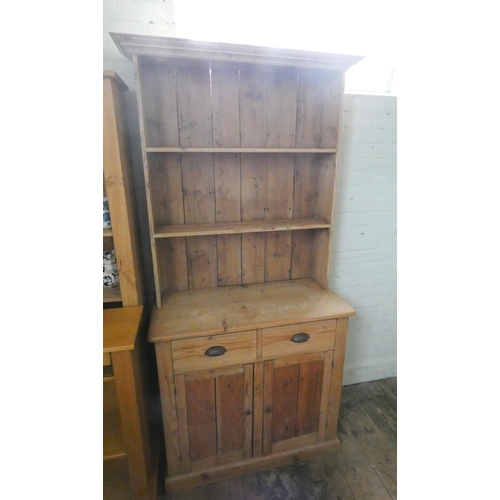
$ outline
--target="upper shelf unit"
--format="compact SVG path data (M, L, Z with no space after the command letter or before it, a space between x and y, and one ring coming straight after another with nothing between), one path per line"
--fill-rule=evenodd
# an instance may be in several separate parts
M175 291L311 277L327 289L336 166L345 71L361 57L194 41L182 39L111 33L119 50L134 62L152 253L157 301L160 308L162 294Z

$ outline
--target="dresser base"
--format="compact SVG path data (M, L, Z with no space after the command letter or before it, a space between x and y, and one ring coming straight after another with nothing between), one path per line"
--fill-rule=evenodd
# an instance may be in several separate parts
M316 456L332 452L338 451L340 445L338 438L329 441L303 447L298 449L286 451L262 457L256 457L235 463L210 468L187 474L168 477L165 481L165 491L169 493L196 488L202 485L207 485L215 482L224 481L236 477L259 471L280 467L294 463L308 460Z

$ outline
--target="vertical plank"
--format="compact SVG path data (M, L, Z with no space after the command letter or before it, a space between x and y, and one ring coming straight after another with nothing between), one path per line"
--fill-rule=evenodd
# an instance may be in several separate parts
M266 87L265 83L266 79L266 74L260 67L251 65L242 65L240 71L240 105L241 119L241 147L266 147L267 143L267 136Z
M185 375L179 375L174 377L175 385L175 399L178 413L177 415L178 421L179 443L181 467L181 473L187 473L191 471L191 466L189 434L189 425L188 421L189 417L186 390Z
M265 233L248 233L242 235L242 284L260 283L265 281Z
M274 68L269 73L263 83L266 87L266 113L267 147L277 147L290 148L295 147L296 140L295 136L296 130L297 100L297 83L298 79L297 70L293 68Z
M262 456L263 452L263 433L264 411L264 362L255 362L254 367L253 394L253 423L252 446L252 453L254 457Z
M240 155L226 154L214 154L215 201L217 222L241 221L241 193L240 170ZM241 260L241 235L223 235L217 237L218 286L226 286L240 284L242 271Z
M297 418L295 435L298 436L318 431L321 397L321 390L323 378L324 360L318 360L316 361L305 362L300 364L299 375Z
M309 155L297 154L295 161L294 201L293 210L294 218L307 218L318 216L317 210L319 183L319 172L317 167L318 155Z
M186 251L186 238L170 238L166 239L159 239L156 241L157 257L157 264L160 288L161 292L167 292L185 290L189 289L188 280L188 267Z
M181 162L180 155L176 154L153 154L148 154L149 174L150 181L149 186L151 196L153 215L155 226L173 224L184 224L184 211L182 177Z
M311 277L325 289L329 289L329 282L328 284L331 240L331 236L332 232L331 229L319 229L315 231L314 238L313 256Z
M343 92L342 72L336 72L301 69L299 74L297 116L297 147L326 147L333 148L337 147L339 126L340 96Z
M292 237L291 273L290 274L291 279L311 277L314 255L315 230L301 230L299 231L294 231Z
M276 368L274 369L273 380L274 395L273 396L273 423L272 442L276 443L296 436L296 427L298 399L299 373L299 364L295 364Z
M213 143L210 88L210 75L208 63L202 63L182 64L178 64L175 69L176 73L179 132L180 147L211 147Z
M249 154L245 155L241 155L241 220L264 220L266 217L266 164L265 155ZM265 281L264 275L265 267L265 233L247 233L242 236L242 283L247 284L261 282Z
M293 219L293 203L294 155L276 154L267 156L266 183L266 219L271 220ZM292 239L292 231L266 233L265 276L265 282L290 279Z
M217 410L217 452L220 454L243 449L244 407L244 376L242 372L238 374L221 376L215 378L216 388Z
M217 455L216 428L215 399L215 391L214 378L199 380L194 380L186 382L186 393L189 439L190 458L192 462L205 458Z
M217 287L217 255L216 236L199 236L197 237L190 237L186 238L187 242L188 266L188 281L190 290L194 290Z
M265 234L266 239L265 270L265 281L269 282L273 281L286 280L290 278L291 266L292 231L282 231L278 232Z
M273 361L268 361L264 363L264 385L263 400L264 404L263 411L263 426L262 445L263 455L266 456L271 454L273 441L273 413L274 409L273 406L274 384L273 378L274 372Z
M244 418L243 441L243 458L250 458L252 455L252 437L253 393L253 382L254 364L246 364L244 367L244 384L243 388L244 408Z
M161 405L163 422L166 456L169 474L174 475L181 473L181 461L179 437L177 414L177 409L175 397L175 387L171 354L171 346L170 342L155 343L161 401Z
M240 144L240 109L239 68L235 65L212 62L211 67L212 103L213 143L214 147L238 147Z
M190 223L215 222L215 194L213 164L213 154L183 154L182 160L185 222ZM199 289L217 286L217 265L216 236L188 237L187 239L188 281L190 289Z
M139 67L141 95L143 106L143 121L145 129L145 144L149 147L179 146L178 117L175 78L175 72L173 64L166 63L160 64L148 63L139 57Z
M332 439L336 438L340 403L342 382L345 353L346 341L348 325L348 318L338 318L337 323L334 354L334 364L332 372L327 425L326 435L327 439Z

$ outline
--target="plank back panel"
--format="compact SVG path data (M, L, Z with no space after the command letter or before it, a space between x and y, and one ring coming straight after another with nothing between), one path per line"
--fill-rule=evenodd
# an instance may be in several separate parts
M173 63L157 64L150 62L146 59L139 58L140 91L142 104L145 139L147 147L160 147L166 144L173 146L179 146L179 133L175 75L175 68Z

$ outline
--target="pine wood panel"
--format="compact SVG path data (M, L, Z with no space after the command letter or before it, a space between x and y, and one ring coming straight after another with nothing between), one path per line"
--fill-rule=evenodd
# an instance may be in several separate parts
M295 432L296 436L300 436L318 431L321 399L321 393L323 378L324 360L318 360L300 364L298 396L297 419Z
M243 370L240 374L216 378L217 410L217 453L220 454L242 449L243 447L244 435L243 431L244 423L244 378Z
M216 455L217 450L215 388L213 379L188 381L186 385L187 415L189 441L189 452L190 460L194 462L201 459Z
M163 239L155 241L157 260L158 278L160 286L161 292L168 292L185 290L189 290L188 271L187 244L186 238L176 238L174 239Z
M175 69L173 64L151 64L145 63L140 58L139 67L142 100L143 106L143 120L147 146L151 147L168 145L175 146L179 146L179 142L178 121L175 76Z
M204 337L182 340L177 340L172 343L172 353L173 365L175 373L182 373L190 371L207 369L208 370L225 366L236 365L242 364L256 359L256 331L248 331L233 334L219 335L215 337ZM225 348L226 352L220 356L211 357L205 354L208 349L216 346L221 346Z
M264 328L262 332L262 357L267 358L277 357L285 353L289 356L312 352L328 350L332 348L335 342L336 320L325 320L315 322L289 325L270 328ZM305 333L309 335L308 341L298 343L291 341L292 337L299 333Z
M296 437L297 410L298 400L299 374L300 364L295 364L274 369L273 378L273 385L270 389L273 394L272 421L272 442L274 443L291 438Z
M195 293L186 291L175 292L165 295L162 307L152 316L149 332L149 340L155 342L192 337L234 332L293 323L301 323L354 315L355 311L335 293L324 289L311 279L306 279L216 288L196 291Z

